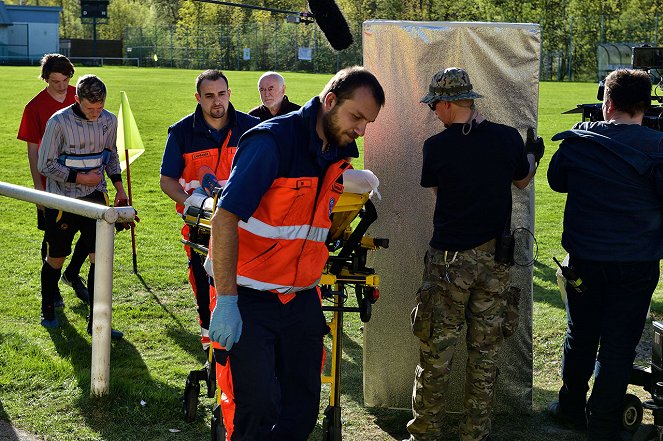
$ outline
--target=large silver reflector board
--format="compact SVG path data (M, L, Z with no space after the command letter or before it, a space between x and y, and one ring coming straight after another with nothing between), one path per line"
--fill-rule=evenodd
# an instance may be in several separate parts
M424 254L431 236L434 199L430 190L419 187L423 141L443 129L442 124L420 99L427 91L431 78L437 71L447 67L462 67L468 71L474 88L485 97L476 101L479 110L487 119L516 127L524 138L528 125L536 129L540 48L540 30L537 24L428 22L368 21L363 24L363 49L364 65L377 76L385 90L387 101L376 122L370 125L365 136L365 167L375 172L380 180L381 201L376 201L379 218L373 229L391 240L389 250L375 256L374 268L381 277L381 297L364 332L364 397L367 406L409 408L415 369L418 358L418 341L412 336L409 321L415 294L421 282ZM515 284L523 289L520 306L521 321L517 332L502 345L496 392L496 411L530 412L532 402L532 267L513 266L512 275ZM534 186L532 182L524 191L512 186L514 206L511 227L525 227L534 232ZM456 350L448 396L448 411L462 410L464 376L465 344L463 339ZM533 241L523 233L516 236L516 259L520 262L531 261Z

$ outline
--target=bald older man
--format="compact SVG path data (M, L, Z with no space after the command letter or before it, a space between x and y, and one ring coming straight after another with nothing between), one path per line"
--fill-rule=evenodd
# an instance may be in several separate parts
M258 117L262 121L297 110L301 107L300 105L290 102L285 94L286 89L284 77L276 72L266 72L259 78L258 85L262 105L256 107L249 112L250 115Z

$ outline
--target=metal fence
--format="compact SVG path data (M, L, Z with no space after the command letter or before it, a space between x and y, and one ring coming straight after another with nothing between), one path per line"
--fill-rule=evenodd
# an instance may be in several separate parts
M361 38L361 23L349 23L355 42L350 48L338 53L332 49L316 25L296 24L279 19L264 23L228 24L187 28L182 26L162 27L129 27L125 29L123 37L125 57L140 59L140 66L158 66L202 69L214 67L236 70L270 70L332 73L345 66L362 63ZM639 12L635 14L625 13L617 17L603 15L575 17L562 15L546 20L534 20L540 22L542 38L540 76L542 80L563 81L593 81L605 74L598 69L597 49L600 43L625 43L656 45L663 37L658 15L643 15ZM521 22L533 20L521 17L501 17L500 21Z
M80 64L86 66L102 67L106 65L111 66L130 66L139 67L141 66L139 58L123 57L71 57L70 55L69 59L73 62L71 63Z
M251 23L243 25L224 25L193 28L181 27L155 27L151 29L131 27L125 29L124 45L127 57L138 58L141 66L158 66L203 69L215 67L234 70L265 70L302 71L320 73L332 73L347 65L361 64L361 25L353 25L354 42L349 48L341 52L334 51L329 45L317 26L274 21L266 23Z
M601 45L605 43L627 43L632 46L647 44L655 47L662 40L663 34L659 28L659 16L624 13L618 17L602 15L589 15L581 17L560 17L557 22L547 23L541 20L542 44L542 61L541 78L547 80L560 80L593 81L603 78L606 72L599 68L599 55Z

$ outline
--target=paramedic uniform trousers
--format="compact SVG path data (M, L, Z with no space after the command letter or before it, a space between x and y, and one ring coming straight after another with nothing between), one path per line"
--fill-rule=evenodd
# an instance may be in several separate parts
M283 304L276 294L239 287L238 305L243 321L241 337L229 352L230 364L235 401L234 430L232 441L306 441L315 426L319 410L321 382L320 378L324 335L328 330L317 291L313 289L300 292L289 303Z

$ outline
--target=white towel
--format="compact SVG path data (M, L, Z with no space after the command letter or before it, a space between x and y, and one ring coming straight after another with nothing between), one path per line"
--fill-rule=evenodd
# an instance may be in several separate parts
M370 192L372 197L373 193L380 199L382 198L378 190L379 184L379 180L373 172L369 170L364 170L348 169L343 174L344 192L359 193L361 194Z

